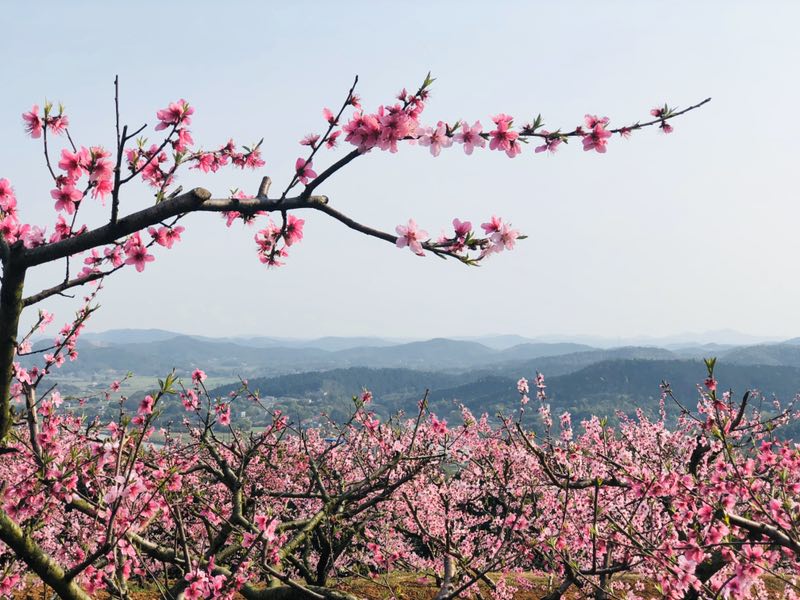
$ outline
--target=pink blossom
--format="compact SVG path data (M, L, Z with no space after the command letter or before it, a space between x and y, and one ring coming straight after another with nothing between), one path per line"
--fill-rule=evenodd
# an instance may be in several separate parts
M191 121L190 115L194 114L194 109L184 100L182 99L177 102L171 103L166 109L162 109L157 112L157 117L160 121L155 128L157 130L164 130L170 126L181 125L189 125Z
M359 112L354 115L352 119L341 128L346 134L345 141L357 146L360 152L366 152L376 145L381 135L381 126L376 115L370 115Z
M165 236L165 245L168 249L172 248L175 243L181 241L181 233L186 229L182 226L174 226L166 228Z
M14 573L4 577L0 582L0 594L7 597L14 597L13 591L17 586L21 579L19 574Z
M420 256L424 255L422 244L429 237L427 232L418 228L415 220L409 219L407 226L397 225L396 232L399 236L396 242L396 247L401 248L408 246L411 251Z
M138 272L142 272L145 268L146 264L155 260L155 257L147 252L147 248L142 245L134 245L129 249L125 250L127 258L124 262L128 265L134 265Z
M189 390L185 393L182 393L180 397L181 397L182 403L184 407L187 411L194 411L198 410L199 406L199 399L197 393L193 390Z
M457 238L464 238L471 232L472 228L472 224L470 221L466 221L462 222L458 218L454 218L452 222L455 232Z
M40 138L42 134L42 130L43 124L42 120L39 116L39 105L33 105L31 111L24 113L22 117L25 123L25 128L28 134L33 138Z
M230 404L224 404L217 407L218 417L218 421L220 425L227 426L231 424L231 419Z
M322 112L323 118L327 121L329 125L336 125L337 122L334 113L330 109L326 107Z
M29 229L26 235L22 238L22 242L25 247L29 249L44 245L46 243L45 236L45 229L35 225Z
M197 384L203 383L207 379L207 375L204 371L199 369L195 369L192 373L191 377L193 381Z
M434 156L439 156L442 148L446 148L452 146L452 139L447 136L447 128L445 122L439 121L437 125L436 129L429 128L423 128L417 140L420 146L430 146L430 153Z
M535 152L538 153L548 151L551 153L555 153L558 147L562 142L562 138L555 136L557 137L545 137L543 144L535 148ZM550 136L550 132L542 129L541 133L546 136Z
M111 247L104 248L104 256L115 268L125 264L125 262L122 256L122 249L118 246Z
M88 149L82 147L78 152L71 152L65 148L61 152L61 158L58 164L59 168L67 172L67 177L73 181L77 181L81 176L83 171L88 170L91 161Z
M407 113L401 105L396 105L389 107L380 106L377 115L379 124L381 128L377 144L381 150L388 150L393 153L397 152L398 148L398 142L413 136L417 130L417 121Z
M64 214L59 214L54 228L55 232L51 235L50 240L51 243L64 239L70 236L71 232L70 227L63 215Z
M326 140L325 145L327 149L332 149L336 147L338 143L338 137L342 134L341 130L336 130L331 133Z
M504 223L499 230L494 233L491 237L493 242L498 250L507 249L505 250L510 250L514 248L516 241L519 236L519 231L511 228L509 224Z
M309 133L305 137L299 141L301 145L308 146L314 148L317 144L320 138L320 134L313 134Z
M94 181L92 189L92 198L100 198L103 202L107 195L111 193L113 189L113 181L110 179L102 179Z
M438 435L445 435L447 432L447 423L446 419L439 420L435 415L431 415L431 426L434 433Z
M60 135L69 125L68 117L62 113L54 116L48 117L45 122L46 127L55 135Z
M287 221L285 231L284 240L287 246L291 246L295 243L303 239L303 228L305 221L296 217L292 214L287 214Z
M493 215L490 221L486 223L481 224L481 227L487 235L492 234L499 231L502 227L503 223L501 218Z
M608 117L598 118L597 116L587 114L585 117L586 126L590 128L590 132L583 135L583 147L584 151L594 150L599 153L606 153L608 138L612 137L612 132L605 128L609 121Z
M0 209L4 211L14 211L16 208L16 199L11 185L8 179L0 178Z
M177 131L178 136L177 140L174 141L173 144L174 149L178 152L186 152L194 143L193 136L192 138L191 133L188 129L182 128Z
M40 308L39 313L39 317L40 321L39 330L40 332L44 332L45 328L51 323L53 323L54 315L46 310Z
M84 195L71 184L66 184L51 191L51 197L56 200L55 207L56 211L65 211L69 214L73 214L75 211L76 205L82 198Z
M471 129L466 121L462 121L460 131L454 136L454 140L464 145L464 154L471 155L475 147L485 148L486 140L480 135L482 132L482 126L480 121L475 121Z
M297 177L302 184L307 185L310 180L317 177L317 173L312 170L312 161L305 162L307 161L302 158L298 158L295 165L296 173Z
M96 248L91 250L91 256L84 259L84 264L92 266L98 265L102 263L104 259L103 257L99 256L98 250Z
M162 246L166 246L166 235L167 227L162 227L157 229L153 227L149 227L148 232L154 241L158 244Z
M509 158L513 158L518 155L522 153L522 145L518 137L509 141L509 146L506 153Z
M519 134L511 129L513 118L504 114L498 114L491 118L496 125L496 128L489 132L490 138L490 149L504 151L512 157L519 153L516 140Z
M610 121L608 117L599 118L595 115L585 114L585 120L586 126L591 129L599 125L604 126L608 125L609 121Z
M142 416L152 414L154 406L154 398L150 395L146 395L140 403L138 411L138 415Z

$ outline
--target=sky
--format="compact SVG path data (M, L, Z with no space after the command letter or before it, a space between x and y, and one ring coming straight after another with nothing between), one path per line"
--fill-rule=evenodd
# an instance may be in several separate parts
M222 197L233 187L255 192L262 175L270 175L278 188L289 180L304 134L322 130L321 108L340 104L356 73L365 109L391 102L401 87L415 88L430 70L437 79L423 120L480 119L485 127L495 113L506 112L522 123L541 113L548 128L573 128L588 113L610 116L612 126L645 119L656 105L688 106L710 96L712 103L675 121L670 136L651 128L626 140L614 139L606 155L585 152L574 142L553 155L535 154L529 146L514 160L488 150L468 156L454 146L435 159L424 148L405 146L396 154L372 151L319 188L335 207L359 221L389 232L412 216L428 232L439 233L456 217L481 223L496 213L530 236L512 251L493 256L478 269L411 253L354 232L322 214L306 214L305 236L281 269L267 270L256 258L253 230L238 224L228 230L218 214L188 216L183 243L162 253L140 274L128 268L107 280L89 330L147 326L203 335L270 335L281 336L368 335L418 338L513 333L528 336L567 334L625 337L727 329L783 339L800 335L800 298L796 130L799 3L683 1L441 2L141 2L122 11L115 2L9 3L3 9L0 174L14 184L24 222L52 225L54 213L40 144L24 136L20 114L45 99L64 102L78 145L114 145L113 78L120 75L122 121L133 126L155 122L155 111L182 97L196 108L191 129L196 143L210 148L231 138L245 144L262 139L266 166L259 172L183 173L178 180L186 188L199 184ZM28 273L26 293L58 283L62 266ZM142 209L153 201L151 193L141 185L124 191L122 212ZM78 305L60 298L44 305L65 322ZM91 224L101 225L108 209L93 208ZM314 163L321 168L343 154L343 149Z

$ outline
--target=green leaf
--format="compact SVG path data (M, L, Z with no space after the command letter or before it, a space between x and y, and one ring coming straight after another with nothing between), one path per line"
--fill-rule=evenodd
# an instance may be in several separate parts
M704 359L704 362L706 366L709 376L712 376L715 367L716 361L716 357L711 357L713 358L708 358Z

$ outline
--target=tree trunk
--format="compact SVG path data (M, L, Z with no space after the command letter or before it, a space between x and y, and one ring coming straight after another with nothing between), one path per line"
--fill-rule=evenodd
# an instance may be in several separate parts
M0 537L20 559L24 561L30 568L44 583L52 588L61 599L68 600L91 600L90 596L85 593L74 581L67 581L63 568L40 548L32 538L19 527L4 511L0 510Z
M456 574L455 561L448 553L444 558L444 575L442 584L434 600L438 600L449 597L449 595L453 592L454 580Z
M3 267L2 287L0 287L0 446L5 442L12 426L11 402L10 393L13 377L13 364L16 352L19 318L23 308L22 298L25 274L25 268L17 267L14 263L14 257L13 252Z

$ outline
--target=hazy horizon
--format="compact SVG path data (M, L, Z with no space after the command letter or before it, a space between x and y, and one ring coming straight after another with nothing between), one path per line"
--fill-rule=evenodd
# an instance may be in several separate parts
M220 336L228 333L306 338L348 335L426 338L508 332L524 336L583 335L622 339L730 329L783 340L800 334L800 279L795 275L800 239L796 232L800 208L794 197L796 136L787 122L795 116L798 87L787 68L800 60L794 27L800 17L800 4L733 2L574 2L570 5L510 2L492 4L445 2L410 7L378 22L373 3L248 5L240 11L208 2L166 4L144 1L120 20L115 4L75 4L65 11L63 3L10 4L3 9L8 26L0 44L6 58L4 94L0 97L1 177L9 178L16 190L23 221L52 225L52 202L40 145L23 134L20 114L45 99L65 102L76 144L113 146L113 78L120 74L122 120L134 126L154 122L155 111L183 97L196 108L191 130L198 144L209 148L230 138L247 145L264 137L265 167L257 172L183 173L177 181L186 189L199 184L220 195L235 187L255 191L263 174L282 185L302 152L297 140L322 127L321 108L339 104L356 73L360 76L359 92L368 111L392 100L399 88L416 86L430 69L437 78L423 121L488 118L501 111L522 121L541 113L548 128L579 125L585 113L609 115L613 125L648 118L650 108L665 102L683 108L711 96L712 103L675 121L675 132L667 136L651 130L613 141L607 154L584 153L577 143L562 148L552 157L527 148L514 160L487 151L468 157L455 147L434 160L424 148L405 147L396 155L375 151L320 187L334 206L361 222L389 231L412 216L434 236L455 217L479 223L497 213L531 237L476 269L430 257L424 259L358 234L320 214L306 214L305 240L294 246L285 267L270 272L257 260L252 229L236 225L229 230L218 215L188 216L184 240L173 250L159 252L141 275L128 268L108 280L87 331L138 326ZM62 266L28 273L28 290L53 285L63 274ZM123 212L151 203L150 192L139 186L122 197ZM43 304L66 323L78 304L59 298ZM58 26L32 36L58 12ZM318 168L342 155L343 150L314 162Z
M579 342L588 344L593 340L599 343L606 343L638 341L644 343L648 341L664 343L682 343L740 345L786 341L796 336L782 337L754 335L749 333L732 330L724 330L697 332L682 332L661 336L640 335L626 336L599 336L584 334L546 333L527 336L509 332L499 332L470 335L429 334L421 337L372 335L336 335L284 336L255 332L230 333L221 335L210 335L201 332L185 331L157 328L136 328L120 327L103 330L92 330L91 334L101 336L106 334L126 332L161 332L190 337L207 337L211 339L229 339L266 338L280 340L301 342L328 338L355 339L370 339L401 343L424 341L435 339L472 340L477 341L502 338L516 338L544 343Z

